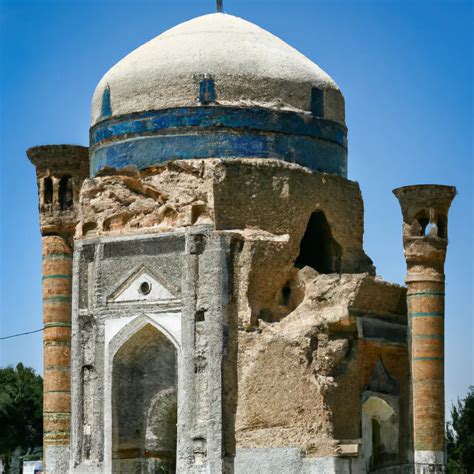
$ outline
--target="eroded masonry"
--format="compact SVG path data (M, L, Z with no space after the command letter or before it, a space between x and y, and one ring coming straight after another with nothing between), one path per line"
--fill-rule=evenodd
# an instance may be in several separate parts
M36 168L43 247L45 468L47 473L289 473L444 472L444 261L446 252L448 211L456 189L446 186L410 186L394 190L402 209L408 289L382 280L363 248L363 202L358 184L347 179L347 131L344 119L344 99L336 84L323 70L281 40L245 20L218 12L183 23L146 43L114 66L99 83L93 98L89 147L56 145L32 147L27 154Z

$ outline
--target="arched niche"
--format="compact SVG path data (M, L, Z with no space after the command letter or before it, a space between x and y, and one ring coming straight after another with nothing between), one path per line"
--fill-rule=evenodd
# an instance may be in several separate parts
M362 412L362 438L363 444L362 448L367 472L373 472L379 469L390 465L396 461L398 453L399 429L398 402L398 397L371 392L366 392L363 397Z
M70 175L66 175L60 178L58 189L58 197L59 201L60 209L64 211L72 207L73 203L73 197L72 178Z
M419 212L412 221L410 228L410 235L417 237L437 237L447 239L447 220L446 216L437 212L433 209L426 209Z
M177 349L171 340L154 325L147 323L130 335L114 353L112 363L112 454L113 472L151 472L174 473L176 458L176 401L177 379Z
M306 266L311 267L320 273L339 273L341 270L341 247L332 235L331 228L323 212L317 211L311 215L304 235L300 244L300 252L295 262L296 268L302 268Z
M46 205L51 205L53 201L53 182L51 177L45 177L43 180L43 204Z

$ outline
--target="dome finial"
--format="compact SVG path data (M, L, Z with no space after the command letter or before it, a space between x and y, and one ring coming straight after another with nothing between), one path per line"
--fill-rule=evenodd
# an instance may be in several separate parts
M223 11L223 0L217 0L217 12L222 13Z

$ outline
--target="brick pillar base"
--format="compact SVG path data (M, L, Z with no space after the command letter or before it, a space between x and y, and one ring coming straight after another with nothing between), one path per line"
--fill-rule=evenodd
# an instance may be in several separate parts
M411 281L407 277L408 291L407 295L411 334L411 362L413 409L414 455L417 473L432 472L444 472L444 332L444 283L439 281ZM432 466L439 466L435 470Z
M49 473L66 473L69 468L69 451L71 416L70 358L71 317L72 250L61 236L44 236L42 240L42 267L44 342L44 399L43 412L44 434L44 463Z

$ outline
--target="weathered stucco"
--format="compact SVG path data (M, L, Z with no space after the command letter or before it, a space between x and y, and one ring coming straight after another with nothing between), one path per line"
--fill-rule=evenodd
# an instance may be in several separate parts
M177 464L178 472L199 472L207 466L214 472L234 468L236 472L248 472L247 452L271 465L280 462L283 450L296 450L292 471L354 468L373 464L372 449L361 450L362 400L365 392L394 397L397 402L397 453L377 453L377 457L401 465L408 460L408 372L405 291L374 276L375 269L363 249L363 204L357 183L276 160L243 159L225 160L181 160L140 171L104 169L97 177L85 179L73 205L76 225L73 282L73 320L71 469L77 472L144 470ZM142 371L144 380L165 380L156 370L137 361L164 358L132 356L134 336L145 353L155 347L140 335L144 331L164 335L177 350L175 385L145 385L152 389L145 401L135 371ZM165 428L172 416L177 416L177 445L175 455L154 421L157 416ZM119 402L121 389L132 406L127 412L138 422L135 437L122 431L124 402ZM176 390L176 402L164 394ZM177 403L174 414L167 407Z
M346 445L357 444L360 437L360 398L364 386L370 384L362 378L367 353L357 329L358 315L375 310L375 305L364 305L360 295L367 281L373 284L371 294L378 295L390 308L390 313L379 307L391 321L384 330L390 330L393 325L405 325L403 291L400 287L389 285L366 274L352 275L323 275L306 266L298 274L298 279L303 288L304 297L298 307L279 322L267 323L261 321L252 332L239 332L239 397L236 430L238 447L298 446L311 456L337 456ZM384 339L383 329L375 336L381 341L380 355L389 359L391 342ZM406 376L407 364L406 359L399 375Z
M131 169L124 172L104 170L103 175L85 180L80 197L81 211L75 237L86 237L102 235L124 235L162 232L194 225L207 225L214 230L237 231L241 234L235 279L239 292L246 296L239 302L242 324L253 324L253 319L263 311L279 312L280 289L295 276L293 265L299 253L300 242L313 212L322 211L327 219L333 237L341 249L339 272L374 272L370 259L365 254L362 247L363 233L363 204L357 184L339 177L311 172L300 166L269 160L254 160L195 160L171 162L163 167L150 169L140 172ZM273 279L263 277L271 269Z
M217 13L202 16L181 24L163 33L140 47L121 60L105 74L95 91L92 106L92 126L102 118L104 90L108 87L110 91L110 108L113 116L148 110L198 105L199 82L206 77L211 77L215 80L219 103L224 105L255 106L277 109L311 111L311 87L315 86L328 91L328 109L325 116L344 124L344 102L336 84L321 68L290 46L272 34L245 20L228 14Z
M118 172L111 169L103 171L101 176L86 179L81 190L80 199L81 212L76 232L76 237L88 237L98 235L129 235L135 233L168 231L175 228L212 222L212 206L209 202L212 197L212 182L209 169L204 162L186 161L182 162L170 162L165 166L156 170L150 169L140 173L133 169Z
M47 474L133 472L272 474L398 473L444 471L443 361L444 263L447 241L447 213L455 188L428 186L403 188L395 192L402 205L409 290L381 279L363 248L364 212L359 185L347 179L347 130L344 124L344 100L334 81L312 62L273 35L241 19L219 13L180 24L132 52L105 75L94 93L89 148L68 145L33 147L27 154L36 168L43 251L45 390L45 457Z
M320 467L323 458L347 459L351 463L362 461L361 438L362 393L368 390L385 390L400 401L400 426L407 425L407 400L406 315L404 289L375 277L373 265L363 250L363 205L357 184L339 177L309 171L299 166L268 160L191 160L143 170L104 170L100 176L86 179L81 191L76 238L81 244L77 258L76 364L84 357L112 364L97 315L106 320L126 317L122 326L133 323L130 315L146 307L149 315L183 305L178 372L178 465L183 470L209 465L230 466L233 452L255 450L263 456L268 448L298 449ZM84 458L84 432L78 410L75 421L78 432L73 441L73 463L80 469L114 456L111 441L106 440L112 424L97 430L96 443L104 447ZM329 239L333 245L320 247L335 254L322 262L329 267L319 272L304 263L318 265L317 257L305 260L303 242L313 215L324 216L321 238ZM209 438L214 412L214 390L222 390L221 436ZM209 315L219 307L225 338L211 346ZM398 381L393 385L373 382L373 371L378 362ZM402 428L395 462L405 463L408 439ZM164 287L147 295L138 294L141 279ZM94 385L100 388L102 371L109 373L106 383L113 383L113 372L99 364ZM93 335L95 355L87 356L84 336ZM213 242L222 242L217 264L213 261ZM105 410L113 414L113 402L106 402L110 390L105 386ZM245 472L246 461L243 457L234 468ZM91 423L101 427L100 417ZM222 289L212 289L212 280ZM173 304L170 294L178 298Z

